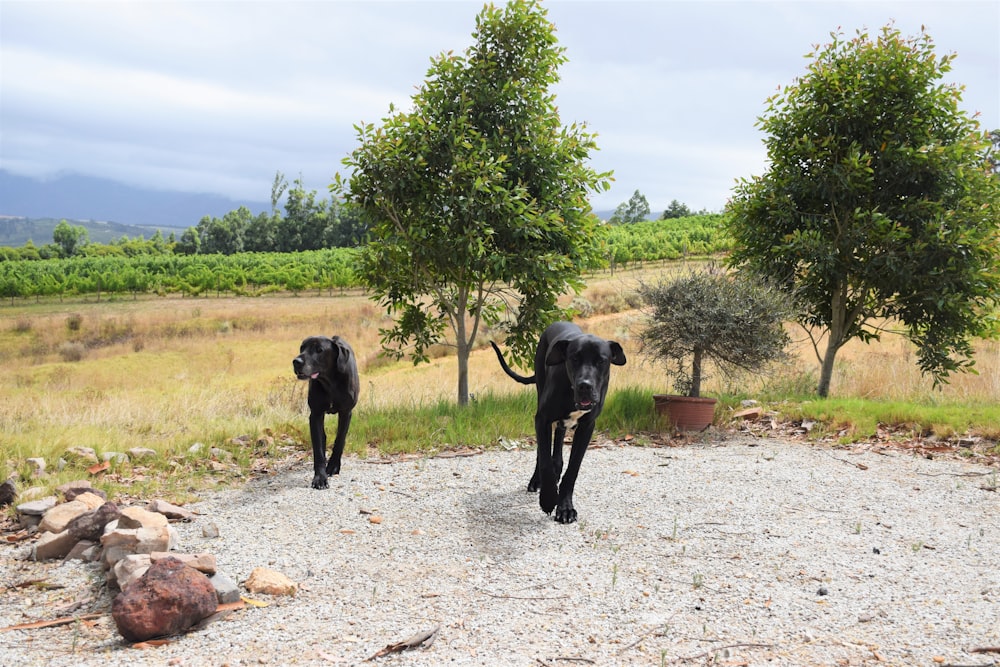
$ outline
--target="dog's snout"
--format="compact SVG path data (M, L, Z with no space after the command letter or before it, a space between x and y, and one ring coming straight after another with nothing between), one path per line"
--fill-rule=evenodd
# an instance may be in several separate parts
M292 362L294 370L298 370L302 368L304 362L301 356L299 356L294 358Z

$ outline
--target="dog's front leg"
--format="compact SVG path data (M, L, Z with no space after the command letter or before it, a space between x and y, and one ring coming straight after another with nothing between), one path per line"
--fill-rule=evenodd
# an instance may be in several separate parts
M539 503L542 510L547 514L551 513L555 507L558 500L558 473L555 469L552 455L553 439L552 423L540 414L536 414L535 420L537 447L537 455L535 473L529 485L529 491L534 484L539 491Z
M328 489L328 483L326 467L326 455L325 410L311 410L309 419L311 440L313 453L314 475L311 486L315 489Z
M575 431L569 460L565 473L559 485L558 504L555 514L555 521L565 524L576 522L578 516L573 503L573 494L576 480L596 424L592 418L578 423Z
M338 420L337 431L333 448L328 462L326 466L326 475L335 475L339 474L341 467L341 459L345 446L346 438L352 418L352 410L343 410L338 413Z

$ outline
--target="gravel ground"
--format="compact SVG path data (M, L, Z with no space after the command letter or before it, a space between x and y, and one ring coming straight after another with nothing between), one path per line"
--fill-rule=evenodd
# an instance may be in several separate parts
M361 663L386 646L439 627L432 644L374 659L382 665L927 665L996 665L1000 653L974 650L1000 647L1000 528L995 468L893 452L852 451L777 440L729 437L723 440L647 449L604 442L587 453L577 487L578 524L558 525L537 508L537 496L524 491L535 458L532 450L490 451L476 456L405 460L383 465L351 458L325 493L310 489L311 469L306 460L239 490L211 494L189 508L203 513L194 523L178 524L182 551L216 553L221 573L242 582L256 566L271 567L301 584L296 597L251 596L269 605L242 609L197 631L145 650L128 647L117 634L109 614L61 627L0 633L0 665L316 665ZM23 547L0 546L5 588L0 604L0 626L60 617L74 600L96 598L72 613L108 610L108 594L97 590L94 566L33 564L12 560ZM67 586L53 591L11 586L38 576ZM202 538L202 526L211 520L221 530L218 539Z

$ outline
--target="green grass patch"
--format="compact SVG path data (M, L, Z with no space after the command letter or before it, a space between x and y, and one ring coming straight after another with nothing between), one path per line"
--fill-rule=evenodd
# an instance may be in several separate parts
M993 403L922 402L882 401L853 398L836 398L818 399L814 397L800 396L795 398L788 397L774 406L785 420L807 419L816 423L819 429L814 435L837 435L842 442L856 442L875 436L880 426L889 427L898 433L902 431L914 436L927 436L933 434L943 439L968 433L973 429L980 435L991 439L1000 433L1000 405Z

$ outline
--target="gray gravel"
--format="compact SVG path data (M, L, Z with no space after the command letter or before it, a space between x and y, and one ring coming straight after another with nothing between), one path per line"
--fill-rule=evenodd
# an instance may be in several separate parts
M213 494L188 507L204 514L191 524L178 524L184 552L211 551L229 578L242 582L257 565L272 568L301 583L296 597L251 596L270 606L246 608L160 647L131 649L117 636L110 616L61 627L0 633L0 665L134 665L359 664L387 645L441 626L432 644L374 660L384 665L875 665L992 665L1000 654L970 651L1000 646L1000 494L981 488L996 484L996 470L956 460L930 460L897 452L851 451L776 440L733 438L679 447L641 448L606 442L587 453L576 490L579 524L557 525L537 508L537 497L524 491L535 458L532 450L494 451L471 457L419 459L381 464L350 458L327 492L309 489L310 467L307 461L238 490ZM68 587L51 591L7 588L0 602L0 626L59 616L58 605L95 593L93 566L13 563L14 547L1 547L6 585L41 575ZM202 537L202 524L212 521L221 533L215 540Z

